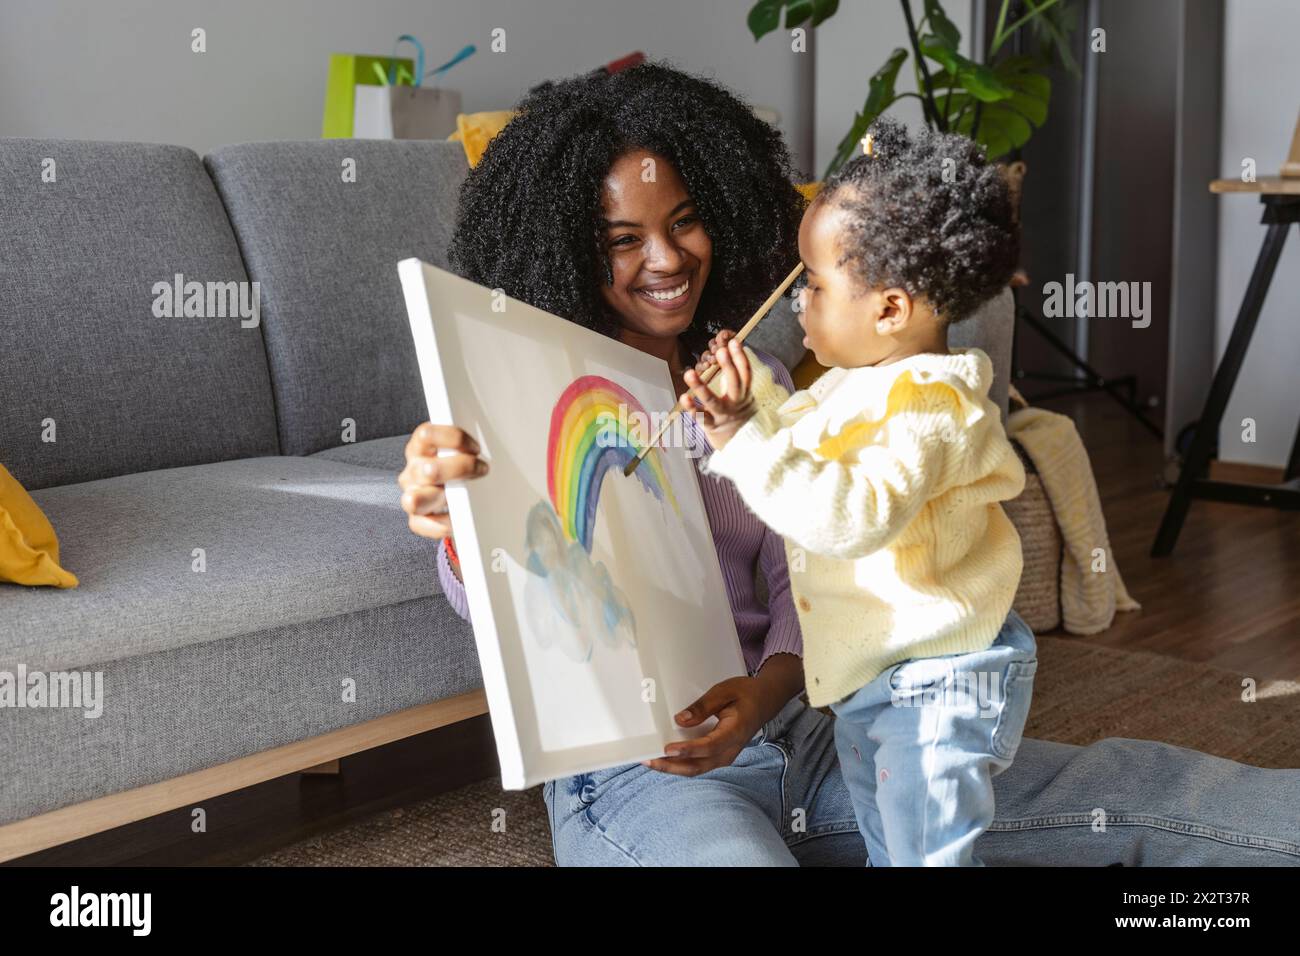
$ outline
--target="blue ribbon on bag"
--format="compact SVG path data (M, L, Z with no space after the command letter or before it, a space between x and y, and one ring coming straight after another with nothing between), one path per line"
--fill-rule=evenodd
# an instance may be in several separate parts
M476 47L472 44L467 45L450 60L446 63L425 75L426 77L431 76L436 76L448 70L455 65L476 52Z
M373 63L372 67L381 85L388 86L399 85L402 79L406 80L408 85L418 86L424 73L425 50L419 40L410 35L400 35L394 45L394 54L386 74L378 62ZM415 46L417 51L416 70L414 76L403 66L399 66L397 59L397 49L402 42L409 42Z
M420 86L423 78L440 74L446 71L469 56L476 52L476 47L472 44L466 46L445 64L427 73L424 72L425 50L419 40L411 35L400 35L395 43L393 58L386 74L378 62L372 64L373 69L381 84L387 86L398 85L405 78L407 85ZM399 66L397 59L397 49L403 41L414 45L417 52L415 72L413 76L404 66Z

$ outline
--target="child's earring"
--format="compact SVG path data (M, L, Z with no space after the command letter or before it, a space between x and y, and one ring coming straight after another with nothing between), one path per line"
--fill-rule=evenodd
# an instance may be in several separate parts
M612 286L613 282L612 268L607 258L603 262L606 284Z

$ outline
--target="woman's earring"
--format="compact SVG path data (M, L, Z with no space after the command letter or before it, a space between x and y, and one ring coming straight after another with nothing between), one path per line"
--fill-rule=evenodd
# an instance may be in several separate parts
M607 285L612 286L613 282L612 267L607 259L603 263L606 281Z

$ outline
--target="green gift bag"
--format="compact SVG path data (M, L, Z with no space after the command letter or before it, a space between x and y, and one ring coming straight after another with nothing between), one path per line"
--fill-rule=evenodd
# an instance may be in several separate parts
M380 56L335 53L330 55L329 69L322 125L322 138L350 138L354 136L354 117L357 85L382 86L380 74L395 75L396 82L401 82L404 73L408 85L413 77L414 64L410 59Z

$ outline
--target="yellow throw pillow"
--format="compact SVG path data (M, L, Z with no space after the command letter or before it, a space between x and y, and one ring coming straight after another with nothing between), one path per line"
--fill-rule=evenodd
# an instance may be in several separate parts
M27 491L13 478L4 466L0 465L0 580L30 586L48 585L63 588L77 587L78 579L59 565L59 545L53 527Z
M515 114L511 109L502 111L489 111L470 114L457 114L457 130L447 138L451 141L462 142L470 166L474 167L481 157L490 139L500 132Z

